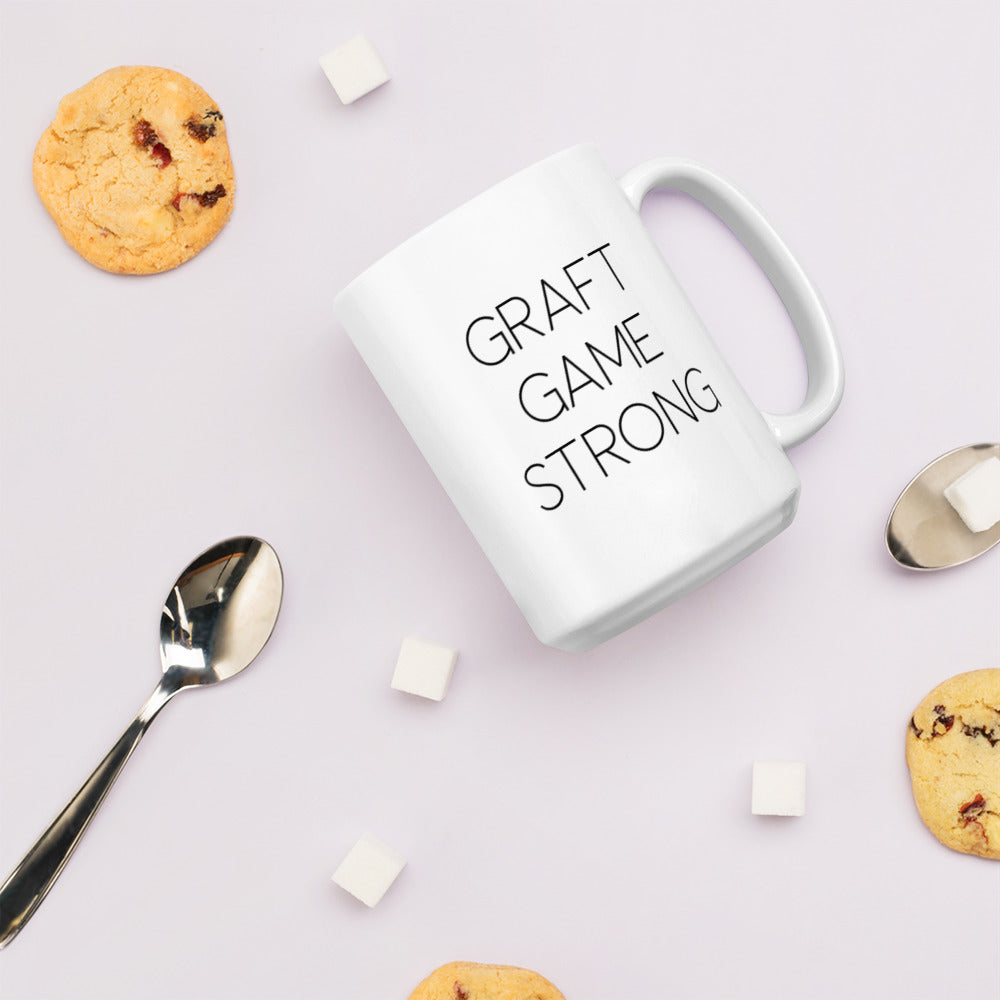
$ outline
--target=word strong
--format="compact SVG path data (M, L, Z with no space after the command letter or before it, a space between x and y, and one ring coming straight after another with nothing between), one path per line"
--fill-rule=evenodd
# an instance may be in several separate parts
M629 308L628 289L611 243L605 242L570 261L549 276L539 279L531 297L514 294L474 318L465 329L465 347L473 362L496 370L515 357L524 356L511 387L520 414L551 436L524 467L522 481L535 492L540 509L550 512L561 507L571 493L585 493L590 486L629 466L637 457L654 451L723 406L703 370L693 364L643 380L642 396L622 402L621 393L608 393L630 373L651 366L665 357L639 311ZM563 342L554 362L551 345L544 353L544 365L532 365L527 358L532 351L539 353L553 335ZM594 407L607 394L610 414L593 423ZM571 428L575 410L584 402L590 418Z

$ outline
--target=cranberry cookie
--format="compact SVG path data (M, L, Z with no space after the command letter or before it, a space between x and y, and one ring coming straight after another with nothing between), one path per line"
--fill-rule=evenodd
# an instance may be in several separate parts
M175 71L148 66L121 66L101 74L61 100L54 120L43 134L34 152L33 173L36 190L66 241L87 260L105 270L123 274L150 274L173 268L197 254L220 232L231 214L235 186L223 115L204 89Z
M939 685L921 702L910 720L906 744L906 759L910 772L915 802L925 824L943 844L958 851L1000 860L1000 669L984 669L957 675Z
M511 966L482 964L470 962L452 962L439 968L419 984L408 1000L565 1000L564 995L546 979L532 971Z

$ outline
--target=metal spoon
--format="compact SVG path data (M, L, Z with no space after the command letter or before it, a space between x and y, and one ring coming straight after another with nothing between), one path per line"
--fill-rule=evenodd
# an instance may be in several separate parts
M130 726L85 783L0 887L0 949L8 944L35 912L62 870L104 798L158 711L180 690L221 682L240 672L254 660L271 635L281 605L283 578L277 555L267 543L255 537L237 537L221 542L204 552L183 571L163 605L160 628L160 649L163 677Z
M944 490L960 476L981 462L993 456L1000 457L1000 444L986 443L957 448L941 456L923 469L907 486L896 501L886 527L886 543L890 553L897 562L910 569L933 570L959 565L981 554L1000 542L1000 523L985 531L971 532L944 496Z

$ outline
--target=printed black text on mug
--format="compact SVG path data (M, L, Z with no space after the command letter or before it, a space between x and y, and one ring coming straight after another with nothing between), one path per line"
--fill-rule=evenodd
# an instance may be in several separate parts
M648 400L634 401L622 408L612 425L598 422L544 455L544 460L531 463L524 471L524 481L531 487L548 490L547 503L540 503L542 510L555 510L563 504L568 489L586 492L588 480L593 481L598 473L607 480L615 469L630 465L636 456L656 450L669 440L668 429L678 437L684 424L681 416L698 424L700 414L713 413L721 407L721 402L700 369L692 367L687 370L681 380L673 378L667 394L652 389Z
M584 291L597 280L613 278L616 287L624 292L625 288L607 256L611 243L605 243L561 267L563 280L549 283L544 277L539 279L539 291L533 302L520 295L512 296L499 303L486 315L480 315L471 321L466 329L465 340L467 351L480 365L497 366L525 347L523 330L538 337L546 337L546 331L537 324L545 323L549 333L555 332L555 317L567 311L580 316L593 308ZM602 261L606 269L596 265L595 257ZM561 284L566 294L558 290L557 284ZM544 313L544 320L539 318Z
M523 480L531 489L546 490L540 509L549 511L561 507L569 492L587 492L588 483L606 479L644 453L653 452L702 415L716 412L722 404L700 367L692 365L671 377L666 373L642 398L615 404L615 413L552 445L552 439L524 469ZM602 291L619 298L628 290L612 260L611 243L605 243L561 266L561 278L553 281L540 278L534 299L519 295L505 298L486 315L477 316L466 328L465 342L469 355L479 364L494 368L530 349L531 344L556 332L558 316L561 337L566 320L588 314ZM580 395L592 400L595 391L608 391L624 371L643 368L665 357L636 311L598 331L574 323L574 333L587 333L590 337L559 358L553 369L532 371L518 379L516 397L520 414L536 423L550 425L574 412Z

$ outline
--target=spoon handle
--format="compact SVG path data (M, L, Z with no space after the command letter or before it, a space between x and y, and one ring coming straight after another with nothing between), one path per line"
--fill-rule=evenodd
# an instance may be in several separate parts
M122 769L138 744L156 713L170 696L158 687L154 694L88 779L28 852L0 888L0 948L5 947L17 934L35 912L61 872Z

